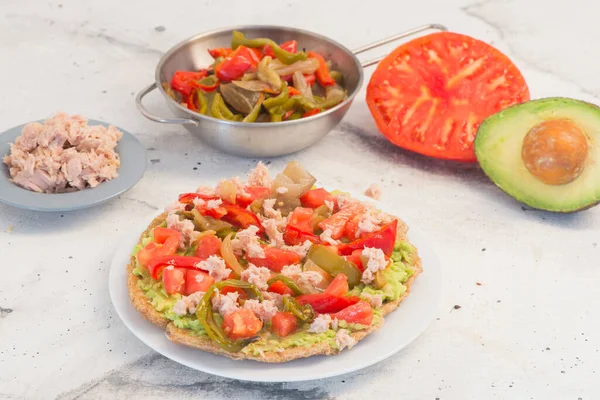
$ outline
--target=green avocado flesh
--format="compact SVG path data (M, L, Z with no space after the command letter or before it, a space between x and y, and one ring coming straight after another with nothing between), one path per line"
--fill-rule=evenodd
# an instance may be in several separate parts
M574 212L594 205L600 201L600 127L600 107L581 101L565 98L546 98L527 102L513 106L491 116L480 125L475 141L475 152L482 169L497 186L516 199L534 208L557 212ZM530 173L522 159L522 145L525 137L532 127L544 121L554 119L568 119L577 125L587 137L589 146L584 168L580 175L571 182L560 185L550 185L543 182Z
M404 283L412 275L415 249L407 242L397 241L392 256L392 263L384 272L387 284L379 290L361 283L348 293L356 296L381 294L384 303L398 299L406 290ZM190 335L208 337L195 315L180 316L173 312L174 305L182 296L178 294L170 295L165 292L162 281L155 281L144 267L137 264L132 273L139 277L137 285L149 298L154 308L180 328L188 330ZM268 323L259 338L260 339L248 345L242 349L243 353L256 356L269 351L282 351L286 348L308 346L327 341L333 347L337 346L335 340L336 330L330 329L322 333L312 333L308 332L309 325L300 326L297 332L286 337L282 338L270 333ZM368 326L340 321L338 326L353 332L368 328ZM153 239L149 237L142 240L142 246L138 245L133 252L134 257L142 247ZM373 325L377 324L382 316L380 310L374 310Z

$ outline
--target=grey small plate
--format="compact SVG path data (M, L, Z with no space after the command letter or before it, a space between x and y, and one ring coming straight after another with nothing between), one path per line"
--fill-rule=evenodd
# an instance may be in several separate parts
M115 150L119 154L121 163L118 170L119 176L111 181L101 183L97 187L85 189L75 192L55 194L49 194L39 193L27 190L11 182L8 167L2 162L2 158L10 152L10 143L14 143L15 139L20 135L25 124L10 129L0 134L0 202L16 207L30 210L48 212L68 211L91 207L107 201L130 189L142 178L147 165L146 151L142 144L131 134L116 126L123 134ZM108 128L109 124L95 120L88 120L88 125L102 125Z

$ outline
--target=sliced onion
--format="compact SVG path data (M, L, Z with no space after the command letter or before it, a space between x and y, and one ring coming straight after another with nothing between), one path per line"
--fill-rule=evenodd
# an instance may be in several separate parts
M310 101L314 103L314 98L311 87L307 84L306 80L301 72L297 71L293 73L293 84L295 88L299 91L301 95Z
M271 86L264 82L257 80L251 80L247 81L232 81L233 84L243 89L256 92L271 92L272 90Z
M275 193L278 187L284 187L288 190L282 195L288 198L299 198L303 193L303 189L301 185L296 183L289 177L283 173L279 173L275 178L273 182L272 189Z
M304 271L313 271L318 273L324 278L316 285L313 287L311 284L312 292L316 292L325 290L329 284L335 279L328 273L311 260L307 260L304 265ZM309 289L305 287L310 285L303 285L302 289Z
M228 267L232 269L235 274L239 277L243 273L244 269L237 259L233 251L231 244L231 239L234 233L230 233L223 241L220 247L220 252L222 257L226 263Z
M282 82L280 77L274 70L270 68L269 64L272 60L270 56L266 56L258 63L257 70L257 76L259 80L266 83L274 90L278 90L282 87Z
M241 80L243 81L247 81L256 80L257 78L257 74L253 72L249 72L251 73L246 73L242 76Z
M304 74L312 74L318 69L319 65L319 61L312 58L308 58L308 59L296 62L289 65L286 65L277 60L272 61L269 66L269 67L277 72L281 76L287 75L291 75L296 71L300 72Z

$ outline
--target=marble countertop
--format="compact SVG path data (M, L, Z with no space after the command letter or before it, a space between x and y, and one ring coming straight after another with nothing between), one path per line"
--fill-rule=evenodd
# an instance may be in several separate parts
M353 48L412 27L433 22L485 40L508 54L525 74L533 97L560 95L600 103L597 15L587 0L572 0L566 6L540 0L474 1L469 0L404 2L394 1L315 0L267 2L227 1L189 1L45 0L0 3L0 51L2 55L0 131L62 110L110 122L134 133L148 149L149 166L144 179L117 200L89 210L50 214L31 212L0 205L0 399L191 399L366 399L370 398L449 399L593 399L600 391L600 307L600 207L567 216L530 210L503 194L475 167L427 160L393 147L377 133L361 92L344 121L320 143L295 155L271 160L275 170L293 158L301 161L327 185L361 191L374 181L382 184L384 201L394 202L404 215L432 238L443 262L443 302L433 325L410 346L387 360L359 372L330 379L300 383L264 384L243 383L200 373L177 364L153 352L129 332L116 315L108 297L107 270L116 244L130 225L167 204L181 191L247 171L256 161L234 157L209 149L180 127L155 124L141 117L134 105L134 95L153 80L154 69L161 54L177 42L196 33L223 26L247 23L286 23L328 35ZM155 95L148 97L149 108L167 113L163 100Z

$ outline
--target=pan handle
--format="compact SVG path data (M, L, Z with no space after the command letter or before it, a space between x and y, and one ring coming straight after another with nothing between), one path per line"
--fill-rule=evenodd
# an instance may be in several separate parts
M143 97L144 97L149 93L157 88L156 82L152 84L140 91L136 97L136 105L139 111L147 118L155 122L167 124L176 124L191 125L198 126L198 122L192 119L180 118L165 118L157 116L147 111L142 102Z
M434 30L447 31L447 29L444 25L438 24L428 24L395 35L370 44L364 46L354 50L353 51L354 54L357 55L366 51L379 47L383 45L406 37L411 36L417 33L428 30ZM372 59L361 64L363 68L365 68L375 64L382 60L386 56L379 56L379 57Z

